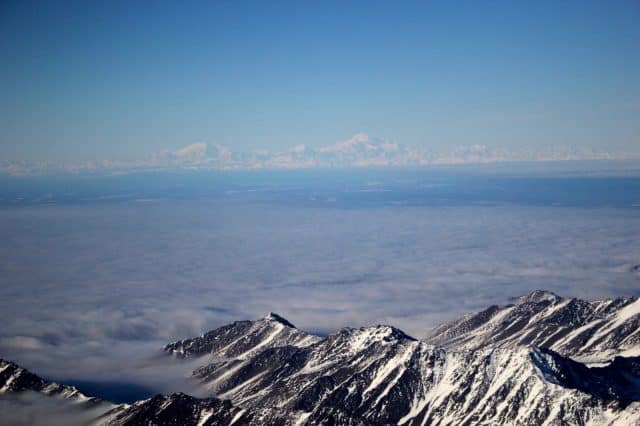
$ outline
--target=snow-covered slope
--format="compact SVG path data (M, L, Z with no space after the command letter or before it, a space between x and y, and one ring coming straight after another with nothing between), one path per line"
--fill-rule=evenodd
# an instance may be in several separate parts
M74 387L49 381L38 376L12 362L0 359L0 425L12 425L49 426L53 425L82 426L95 423L100 416L117 405L84 394Z
M81 393L78 389L73 386L63 385L46 380L36 375L12 362L0 359L0 395L5 394L17 394L29 391L40 393L47 396L55 396L64 398L71 401L92 404L96 404L101 402L99 399L87 396Z
M592 302L568 298L563 298L552 293L539 290L517 299L512 304L505 306L492 306L480 312L464 316L449 323L437 327L430 331L424 340L428 343L451 349L478 349L486 347L512 347L525 345L549 348L563 355L582 361L595 363L608 361L619 355L626 356L640 356L640 299L634 298L610 299Z
M640 400L638 359L626 360L621 358L612 365L598 369L592 369L550 351L525 347L500 349L488 348L476 351L449 351L421 342L388 325L357 329L346 328L308 347L273 347L238 365L214 364L200 377L213 383L218 397L231 400L237 406L255 409L276 408L305 424L431 424L452 425L475 424L515 424L528 425L551 424L609 424L623 417L638 418Z
M208 354L220 358L245 359L271 347L291 345L300 347L309 345L319 340L320 338L300 330L276 313L271 313L258 321L238 321L211 331L198 337L179 341L166 345L164 350L180 357L196 357Z

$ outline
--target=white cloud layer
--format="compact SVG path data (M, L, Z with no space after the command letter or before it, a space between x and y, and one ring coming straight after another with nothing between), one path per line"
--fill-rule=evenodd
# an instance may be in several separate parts
M132 380L163 390L175 390L175 379L189 370L179 366L158 378L152 358L165 342L198 334L234 320L258 318L273 310L303 329L324 333L343 327L388 322L419 338L429 326L539 288L589 299L640 294L640 276L632 267L640 263L640 216L634 208L536 207L509 205L331 207L332 202L316 208L288 202L259 202L244 196L232 195L215 199L11 208L0 210L0 314L0 354L52 379Z

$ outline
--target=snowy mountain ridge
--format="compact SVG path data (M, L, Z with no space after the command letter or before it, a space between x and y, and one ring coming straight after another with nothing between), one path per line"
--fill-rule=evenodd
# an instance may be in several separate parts
M255 321L238 321L211 331L200 336L171 343L165 346L164 350L176 356L183 358L200 356L206 354L219 357L245 359L271 347L292 345L293 346L306 346L314 343L321 338L298 329L284 318L272 312L262 319Z
M607 299L593 302L570 298L563 298L547 291L537 290L528 295L515 299L513 304L502 306L492 306L480 312L469 314L448 323L436 327L428 332L425 342L450 349L460 349L473 350L485 347L512 347L520 345L527 345L547 348L578 361L595 364L609 361L616 356L640 356L640 299L636 298Z
M298 329L283 317L273 313L255 321L238 321L196 337L167 344L164 349L167 356L189 359L199 365L190 375L208 396L197 398L181 393L155 396L146 400L116 406L94 420L96 424L117 425L159 424L212 425L242 424L247 425L379 425L640 425L640 357L632 355L638 350L639 311L637 298L615 299L593 302L563 298L547 291L535 291L504 306L493 306L432 329L426 339L418 340L392 326L380 325L357 328L346 327L324 337L315 336Z
M437 424L445 425L480 424L624 424L625 419L637 419L640 413L638 381L640 363L638 358L615 358L609 366L591 368L549 350L519 345L508 348L485 348L477 350L448 350L417 340L390 326L374 326L357 329L344 328L309 346L275 346L258 353L249 360L230 360L214 361L196 370L193 374L217 397L229 400L242 408L263 410L277 408L281 411L267 423L282 421L286 424Z
M32 391L41 393L48 396L54 396L63 398L73 402L94 404L102 402L99 399L88 396L79 391L75 386L63 385L50 381L44 379L38 376L10 361L0 359L0 395L5 394L17 393L25 391Z

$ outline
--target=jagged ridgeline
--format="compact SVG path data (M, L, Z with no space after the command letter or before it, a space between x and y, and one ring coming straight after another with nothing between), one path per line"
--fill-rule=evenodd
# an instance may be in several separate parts
M189 358L198 365L190 375L211 397L197 398L181 393L157 396L131 404L111 405L94 419L97 424L119 425L156 424L215 425L243 424L254 425L368 425L387 424L422 425L640 425L640 302L637 298L616 299L593 302L563 298L545 291L537 291L514 300L508 306L494 306L426 331L426 339L418 340L393 327L384 325L358 328L344 328L326 337L315 336L298 329L287 320L273 313L257 321L238 321L196 337L168 344L164 349L167 355L178 359ZM48 389L67 389L32 378L21 383L14 364L3 362L0 368L1 392L6 394L29 390L46 393ZM78 404L96 403L83 395ZM33 377L22 369L24 377Z

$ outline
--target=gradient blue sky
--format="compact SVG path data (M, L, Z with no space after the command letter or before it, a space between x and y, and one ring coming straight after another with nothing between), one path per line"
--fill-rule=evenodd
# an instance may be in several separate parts
M402 143L438 150L477 143L498 147L534 149L554 145L588 146L613 151L637 151L640 143L640 9L639 1L431 2L352 1L346 2L247 2L243 1L191 2L4 1L0 5L0 157L7 159L128 159L201 141L225 144L235 150L282 150L301 143L311 146L328 145L362 131Z

